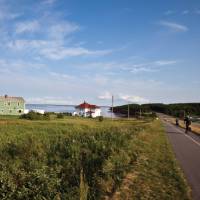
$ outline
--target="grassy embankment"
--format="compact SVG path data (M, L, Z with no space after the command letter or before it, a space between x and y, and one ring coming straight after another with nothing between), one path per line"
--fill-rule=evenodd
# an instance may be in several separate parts
M93 199L179 199L190 199L189 190L180 170L178 167L161 125L159 121L143 120L144 121L121 120L111 121L107 118L102 122L92 119L85 119L69 117L62 119L53 119L49 121L32 121L22 120L14 118L8 119L5 116L0 122L0 199L70 199L70 200L82 198Z

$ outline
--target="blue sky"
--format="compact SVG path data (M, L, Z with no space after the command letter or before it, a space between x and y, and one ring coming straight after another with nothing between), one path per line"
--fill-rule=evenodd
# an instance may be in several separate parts
M111 101L111 96L114 95L116 104L122 104L128 102L140 103L157 102L167 103L180 102L200 102L200 96L199 92L200 84L199 76L200 72L200 2L193 0L170 0L166 1L158 0L151 1L143 0L72 0L0 0L0 95L7 94L13 96L23 96L28 103L77 104L84 100L101 105L109 105Z

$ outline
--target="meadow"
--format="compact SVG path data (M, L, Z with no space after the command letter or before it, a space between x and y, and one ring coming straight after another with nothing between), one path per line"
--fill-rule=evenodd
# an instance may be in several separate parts
M115 120L105 119L102 121L95 119L86 119L75 117L66 117L62 119L52 118L48 120L38 120L33 121L4 116L0 118L0 199L11 199L20 200L25 199L38 200L51 199L59 200L92 199L167 199L190 199L190 190L175 159L160 121L149 118L141 120L129 120L121 119Z

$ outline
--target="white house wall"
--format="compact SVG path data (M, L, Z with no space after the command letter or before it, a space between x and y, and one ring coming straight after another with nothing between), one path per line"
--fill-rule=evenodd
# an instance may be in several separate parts
M95 109L93 114L92 112L92 117L95 117L93 118L101 116L101 109L96 109Z
M84 108L84 109L77 108L75 112L77 115L86 117L90 115L87 114L87 112L91 112L90 111L94 113L91 114L93 118L100 116L101 116L101 109L97 108L97 109Z

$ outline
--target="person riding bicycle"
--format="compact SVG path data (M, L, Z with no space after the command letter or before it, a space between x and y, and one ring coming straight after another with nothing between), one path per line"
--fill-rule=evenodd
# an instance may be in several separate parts
M184 121L186 128L185 132L186 134L189 130L191 124L191 120L190 120L189 116L186 116L184 120Z
M176 126L179 126L179 120L180 119L176 118Z

